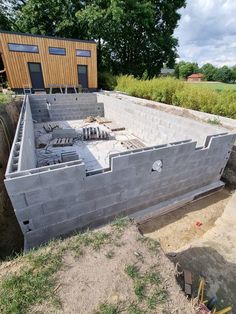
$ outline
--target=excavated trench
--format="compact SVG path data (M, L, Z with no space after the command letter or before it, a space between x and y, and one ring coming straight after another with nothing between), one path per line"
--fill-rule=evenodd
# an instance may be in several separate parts
M235 244L236 238L236 234L233 228L236 217L233 213L233 207L235 207L236 195L233 189L226 188L222 190L207 196L197 201L191 203L175 211L139 224L139 228L144 235L151 238L159 241L161 246L166 254L174 264L179 264L182 269L186 269L191 271L193 276L193 295L196 297L200 275L204 275L207 281L206 294L206 299L217 296L218 304L217 310L233 305L233 313L235 313L236 305L235 292L236 294L236 266L235 262L236 258L236 248ZM180 282L182 286L181 277Z
M1 105L0 108L0 259L3 259L13 253L19 252L23 247L23 237L16 218L9 198L5 188L4 183L5 173L9 155L10 150L18 120L20 110L21 102L20 100L11 103L5 106Z

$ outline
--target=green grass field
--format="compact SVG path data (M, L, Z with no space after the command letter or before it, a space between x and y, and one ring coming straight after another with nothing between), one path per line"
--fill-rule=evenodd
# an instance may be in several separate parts
M207 88L213 90L220 91L227 90L231 90L236 91L236 84L229 84L218 82L203 82L199 83L185 83L195 87Z

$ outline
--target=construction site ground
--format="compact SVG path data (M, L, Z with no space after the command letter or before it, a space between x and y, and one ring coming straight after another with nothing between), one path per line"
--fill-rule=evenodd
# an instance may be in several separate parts
M140 229L146 236L159 241L164 251L174 263L179 263L182 268L190 270L193 274L193 287L196 294L200 274L205 275L207 282L207 287L206 292L208 297L217 296L219 308L223 308L229 305L233 306L233 313L236 312L236 235L235 227L236 217L236 195L225 189L194 202L168 214L155 218L140 225Z
M63 241L55 241L46 246L14 259L0 264L0 313L47 313L114 314L118 313L135 314L153 314L157 313L188 314L195 313L191 304L184 295L175 279L176 270L173 264L166 256L157 242L140 234L135 225L129 223L128 220L120 219L108 226L83 234L78 234Z

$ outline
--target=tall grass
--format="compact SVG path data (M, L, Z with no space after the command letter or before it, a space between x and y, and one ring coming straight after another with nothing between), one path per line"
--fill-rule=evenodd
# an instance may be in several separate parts
M10 98L11 95L10 94L6 94L0 93L0 106L4 105L10 101L11 97Z
M196 110L228 117L236 119L236 92L231 90L217 91L210 89L193 86L182 81L172 78L154 78L150 80L140 80L136 79L132 76L120 76L117 80L116 90L125 92L132 96L143 98L182 107Z

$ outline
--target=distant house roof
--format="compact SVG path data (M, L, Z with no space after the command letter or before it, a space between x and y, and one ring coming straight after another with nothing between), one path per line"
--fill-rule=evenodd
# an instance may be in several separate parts
M199 73L195 74L193 74L188 77L189 78L202 78L205 76L203 74Z

